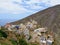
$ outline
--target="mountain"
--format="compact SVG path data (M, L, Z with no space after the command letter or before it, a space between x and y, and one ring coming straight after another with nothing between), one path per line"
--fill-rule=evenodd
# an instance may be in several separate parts
M30 21L30 19L36 20L37 21L40 26L41 24L41 27L48 27L49 30L52 30L57 33L60 29L60 5L56 5L56 6L51 7L44 10L38 12L34 14L32 14L32 15L25 18L11 23L11 24L15 24L26 23L28 21Z

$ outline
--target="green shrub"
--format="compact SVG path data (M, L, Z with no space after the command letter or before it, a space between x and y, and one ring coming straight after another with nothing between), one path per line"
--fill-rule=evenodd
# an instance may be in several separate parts
M19 40L19 44L22 45L29 45L26 41L26 40L22 38Z
M30 34L28 41L29 40L33 37L31 35Z
M13 39L10 40L13 45L17 45L17 41L16 41Z
M1 30L0 31L0 37L2 37L7 38L7 34Z

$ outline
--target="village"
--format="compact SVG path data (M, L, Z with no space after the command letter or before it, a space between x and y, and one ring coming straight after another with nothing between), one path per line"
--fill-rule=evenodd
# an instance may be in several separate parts
M12 34L14 31L15 34L21 36L23 33L24 37L28 43L30 42L35 43L33 42L38 42L39 44L40 45L53 45L54 43L54 35L52 31L50 33L49 30L48 31L47 27L40 27L40 25L38 25L38 23L34 20L30 20L32 21L29 21L26 23L25 24L21 23L18 25L13 25L9 23L7 23L4 27L8 30L5 30L6 32L9 31L8 35L12 36L10 38L15 36L9 35ZM17 40L16 37L15 39Z

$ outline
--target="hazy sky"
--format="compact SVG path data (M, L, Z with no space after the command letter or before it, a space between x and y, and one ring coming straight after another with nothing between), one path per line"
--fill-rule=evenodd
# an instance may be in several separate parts
M0 0L0 21L1 19L0 24L2 20L4 20L8 21L8 20L13 21L21 19L34 13L47 8L52 6L60 4L60 0ZM10 19L11 19L12 20L10 20Z

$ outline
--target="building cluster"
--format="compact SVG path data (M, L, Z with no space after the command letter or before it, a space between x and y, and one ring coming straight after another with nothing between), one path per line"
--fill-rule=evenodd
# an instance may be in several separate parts
M25 24L21 23L18 25L13 25L8 23L5 25L5 29L6 27L8 31L13 31L20 35L23 33L25 37L26 40L30 42L39 42L40 44L41 45L52 45L54 41L53 34L51 31L49 34L47 28L42 27L38 27L37 28L38 24L35 20L32 20L26 23ZM30 34L32 37L29 41Z

